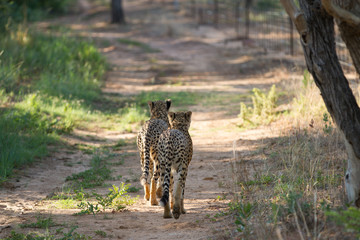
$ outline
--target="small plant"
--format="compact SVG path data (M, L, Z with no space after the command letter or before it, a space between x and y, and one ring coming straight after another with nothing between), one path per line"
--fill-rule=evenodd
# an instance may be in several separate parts
M150 46L146 44L135 40L123 38L121 38L117 40L122 44L124 44L133 47L137 47L141 49L147 53L152 53L159 52L159 50L155 49Z
M231 202L229 205L229 212L234 214L235 218L235 224L238 225L238 229L237 227L238 232L243 232L249 230L247 229L249 222L250 218L251 218L256 206L257 205L249 202L238 201L240 202Z
M38 228L47 229L54 226L59 226L63 224L61 224L55 223L51 217L46 218L41 216L37 216L37 221L35 223L25 224L20 224L19 226L22 228Z
M238 227L237 226L237 231L242 233L247 232L245 233L249 232L249 222L252 217L257 205L257 203L252 203L243 201L243 196L242 196L240 201L235 201L231 202L228 204L229 208L228 210L224 212L220 212L214 215L214 219L216 220L216 218L223 216L233 216L235 220L235 222L234 222Z
M223 194L222 196L219 195L215 198L220 201L225 200L226 200L227 196L227 194Z
M107 237L107 233L101 230L97 230L96 229L95 234L101 237Z
M302 222L302 224L306 225L307 220L312 217L313 209L313 205L307 202L302 199L302 194L289 191L289 193L280 195L280 197L275 197L271 205L272 207L272 220L275 222L289 220L289 218L293 218L296 221Z
M274 175L260 175L259 177L257 174L254 180L249 180L242 183L239 183L246 186L259 185L268 185L272 183L276 180L276 176Z
M303 75L303 79L302 81L304 89L308 88L313 82L312 77L311 79L311 74L309 73L307 69L305 69Z
M345 229L350 232L355 232L358 238L360 237L360 210L357 208L353 207L349 207L348 209L340 211L327 211L324 213L328 216L338 224L344 226Z
M69 200L67 199L78 201L82 201L91 196L88 194L90 193L84 192L83 188L77 189L72 189L72 187L64 187L62 191L54 193L51 197L48 197L48 199L55 200Z
M248 107L245 103L241 102L240 105L240 114L238 115L241 121L241 126L256 126L260 124L267 124L271 122L275 119L277 114L276 109L277 105L276 103L279 95L276 91L275 85L273 85L270 90L267 94L256 88L252 90L253 95L252 97L252 107Z
M134 203L137 199L132 198L126 194L128 191L130 184L125 185L125 183L123 183L118 187L114 185L109 189L109 193L103 196L94 192L93 191L92 196L97 200L94 204L88 201L84 202L84 201L77 206L82 209L79 215L86 214L92 214L94 215L100 212L104 212L108 209L120 210L126 207L126 205L130 205Z
M80 234L74 231L78 228L78 226L74 226L66 233L65 233L61 230L57 231L58 234L63 234L64 238L63 236L60 240L86 240L91 239L91 237L81 234ZM51 238L49 239L53 239L55 240L55 238Z
M326 113L324 113L323 116L324 127L323 129L324 133L329 134L331 134L333 131L333 127L331 122L329 118L329 115Z
M99 213L102 210L99 208L99 204L93 204L88 201L86 202L82 202L76 206L81 209L83 209L80 212L75 214L76 215L93 214L95 217L95 214Z

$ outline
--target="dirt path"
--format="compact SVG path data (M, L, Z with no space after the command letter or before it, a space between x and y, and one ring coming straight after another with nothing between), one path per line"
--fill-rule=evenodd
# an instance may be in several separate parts
M273 133L267 129L239 132L236 127L239 102L218 99L223 104L206 104L194 105L189 108L193 113L191 132L194 144L194 155L190 166L185 195L185 203L188 213L178 220L162 218L162 208L158 206L150 206L142 199L143 191L131 195L140 195L140 200L122 212L117 212L105 218L103 214L95 216L73 216L77 209L56 209L47 201L43 201L47 196L64 185L66 176L88 169L90 156L77 150L69 151L67 147L57 150L53 156L21 172L19 176L0 189L0 238L8 235L12 229L17 229L16 224L31 221L37 215L53 216L55 222L67 222L78 226L77 232L98 239L213 239L229 227L221 223L211 221L212 216L227 207L228 200L223 198L233 190L230 166L233 157L233 142L239 139L254 141L236 149L245 152L258 146L257 140ZM87 18L67 17L57 21L77 31L81 35L94 37L98 43L104 45L101 50L113 68L109 73L103 90L104 94L121 94L125 96L131 96L142 91L163 91L172 92L187 91L212 94L219 93L230 96L244 94L254 87L265 87L280 80L277 69L271 70L269 74L262 77L255 73L261 65L258 60L246 55L246 49L240 45L231 47L221 44L225 37L222 32L207 28L196 29L180 15L155 5L148 5L148 1L129 1L126 6L129 24L125 27L108 25L108 13L100 10ZM73 146L82 143L97 146L116 143L119 139L129 139L134 142L136 134L123 134L119 132L96 129L90 132L78 131L66 138L69 145ZM139 157L134 143L121 148L118 153L124 155L124 164L112 167L113 175L121 175L123 179L136 179L131 185L141 188L137 180L140 175ZM144 42L160 51L146 54L143 50L118 43L117 38L129 38ZM95 230L101 230L107 233L107 238L95 235ZM121 180L107 183L120 185ZM173 101L174 111L178 103ZM278 66L277 61L269 68ZM76 164L80 159L84 164Z

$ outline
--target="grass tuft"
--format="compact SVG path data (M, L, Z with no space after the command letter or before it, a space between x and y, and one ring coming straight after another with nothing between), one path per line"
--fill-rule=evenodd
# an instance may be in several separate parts
M124 38L120 38L119 40L118 38L118 42L122 44L127 45L131 47L135 47L139 48L145 52L146 53L156 53L160 51L158 49L153 48L147 44L131 39Z

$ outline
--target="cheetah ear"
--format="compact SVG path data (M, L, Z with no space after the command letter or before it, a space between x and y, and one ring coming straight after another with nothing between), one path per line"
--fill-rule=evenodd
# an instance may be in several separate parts
M188 112L187 111L185 115L188 120L191 120L192 113L193 112L189 111Z
M170 112L169 111L168 116L170 120L171 121L175 119L176 114L174 112Z
M150 109L151 110L154 106L154 102L150 101L148 101L148 105Z
M171 105L171 99L167 99L166 101L167 109L168 111Z

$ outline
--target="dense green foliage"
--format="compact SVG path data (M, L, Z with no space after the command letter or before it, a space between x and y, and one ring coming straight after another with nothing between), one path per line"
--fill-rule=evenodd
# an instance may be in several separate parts
M18 23L24 21L32 21L41 19L52 14L57 14L66 12L69 6L70 1L68 0L14 0L0 0L0 31L4 30L10 25L13 23Z

